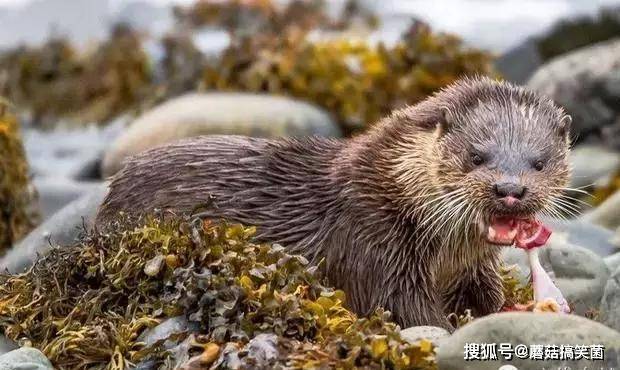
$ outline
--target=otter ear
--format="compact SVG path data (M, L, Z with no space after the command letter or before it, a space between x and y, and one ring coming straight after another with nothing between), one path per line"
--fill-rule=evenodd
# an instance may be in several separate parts
M569 135L570 128L572 123L572 118L570 115L566 114L561 119L559 125L559 132L560 136L564 137Z
M441 112L441 116L438 121L436 127L437 133L441 136L448 132L450 128L453 124L453 115L451 111L448 107L444 106L440 108Z

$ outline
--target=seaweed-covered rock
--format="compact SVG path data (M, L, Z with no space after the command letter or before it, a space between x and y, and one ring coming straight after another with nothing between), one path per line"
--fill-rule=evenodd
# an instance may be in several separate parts
M283 97L255 94L225 93L206 93L204 94L190 94L175 98L145 113L130 125L126 132L120 135L105 154L102 164L102 172L105 177L112 175L122 168L123 160L144 150L183 138L209 134L235 134L262 137L295 136L317 135L322 136L340 136L341 132L327 113L309 104Z
M16 119L8 113L7 108L0 99L0 252L1 254L28 233L35 225L36 221L35 192L29 183L28 174L28 168Z
M272 367L290 368L313 367L424 369L434 369L434 345L425 339L411 344L401 338L396 325L388 321L389 314L379 311L366 318L359 318L344 307L344 294L325 285L318 273L303 257L286 254L282 246L257 244L252 241L254 229L238 225L216 224L198 219L179 219L160 221L155 219L133 220L120 217L118 221L106 226L106 233L89 232L76 244L53 249L24 273L13 275L6 273L0 276L0 326L7 337L27 339L50 359L56 368L98 369L107 367L121 369L140 363L140 368L160 369L210 367L231 368L245 364L245 368ZM147 345L140 335L168 318L184 316L189 324L178 332Z
M566 108L573 118L572 133L578 141L598 141L616 149L620 148L620 142L617 133L620 128L620 122L618 118L620 111L617 101L620 97L620 38L611 40L577 50L559 57L542 66L531 78L528 83L528 87L550 97Z
M136 108L152 88L149 61L142 47L139 35L127 27L120 25L111 30L110 38L90 51L82 52L63 38L53 38L41 47L21 47L0 56L0 70L6 70L8 79L6 86L6 96L20 108L31 112L35 123L42 126L52 126L62 117L78 123L105 122L130 108Z
M519 369L562 368L566 366L574 369L598 367L613 368L620 364L620 333L599 323L574 315L547 313L499 313L478 319L460 329L444 340L438 350L437 357L439 368L443 370L496 370L503 365L512 365ZM575 360L565 359L547 359L542 362L536 358L541 355L545 358L545 345L554 346L557 354L561 345L570 346L574 349L578 346L587 346L587 358L583 356L584 351L579 351L579 356L572 355ZM475 346L496 346L495 355L498 360L464 360L468 342L470 345L468 355L476 357ZM508 343L513 350L517 345L526 346L518 351L522 357L518 357L512 351L512 360L507 360L499 349L500 343ZM604 360L590 360L590 345L604 346ZM530 346L543 346L542 352L534 352L534 359L530 359ZM487 347L484 352L478 352L478 357L487 356L491 353Z
M493 74L490 54L483 51L466 47L456 36L431 32L430 27L416 21L395 45L388 47L382 44L376 45L361 41L339 40L312 42L305 33L295 29L273 36L236 39L220 58L208 63L202 81L204 89L263 92L296 97L313 103L331 112L337 118L346 134L361 129L374 122L396 108L421 101L430 94L465 75L480 74Z

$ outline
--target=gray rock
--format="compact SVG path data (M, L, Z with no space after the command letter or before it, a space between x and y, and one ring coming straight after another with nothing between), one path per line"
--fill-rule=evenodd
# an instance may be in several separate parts
M328 136L341 136L340 130L328 114L318 108L306 103L278 96L234 93L207 93L203 94L189 94L170 100L146 113L133 122L121 136L117 138L105 154L102 165L102 173L105 178L120 170L124 159L150 148L184 138L208 134L235 134L262 137L303 136L313 135Z
M69 172L69 177L77 181L89 181L91 182L104 180L101 171L101 166L103 158L103 152L94 152L91 156L87 158L79 165L74 169Z
M620 168L620 153L606 148L601 145L587 145L583 144L573 149L570 154L570 160L572 171L570 182L570 186L574 188L589 186L603 182L613 173Z
M0 356L0 370L53 370L54 368L49 360L45 356L45 355L38 350L30 347L22 347L22 348L11 351Z
M617 116L620 112L620 107L617 103L619 98L616 80L620 69L620 39L615 39L579 49L553 59L538 70L528 82L528 87L538 91L550 97L555 101L566 108L573 117L572 131L575 136L580 139L596 138L615 148L620 148L620 140L612 135L604 135L606 127L618 126Z
M15 342L7 338L3 335L0 335L0 355L7 353L10 351L14 350L19 348L19 345Z
M440 342L444 338L448 337L450 334L448 331L442 328L431 326L415 326L417 327L412 327L399 331L402 338L410 343L414 343L422 339L426 339L436 343Z
M79 182L63 177L37 177L32 181L38 193L38 201L41 214L42 220L46 220L58 211L63 208L68 204L90 192L100 186L100 183L92 182Z
M610 277L605 288L604 294L602 298L600 309L600 321L606 325L616 330L620 330L620 266L618 266Z
M437 357L439 370L496 370L503 365L512 365L518 369L533 369L552 368L556 369L560 366L569 366L573 369L597 368L602 367L607 369L618 366L620 353L620 333L599 323L574 315L543 313L518 312L493 314L486 317L480 318L454 332L450 337L445 339L438 349ZM577 360L548 360L544 361L524 359L514 359L508 362L498 350L497 355L498 360L482 361L464 361L464 351L466 343L491 344L509 343L513 348L518 345L552 345L556 346L565 345L603 345L605 349L603 361Z
M605 262L608 267L609 271L616 271L616 269L620 267L620 252L619 252L605 258L604 259Z
M0 269L7 269L12 272L20 272L34 262L38 255L45 254L51 247L50 243L62 245L69 244L75 241L78 236L83 229L83 225L90 226L96 215L97 210L107 191L107 184L101 184L91 192L72 202L57 213L45 222L36 228L26 237L12 248L0 261Z
M495 62L496 67L503 77L510 81L520 84L525 83L536 70L542 65L543 61L538 48L537 41L533 38L529 38L521 44L511 49L499 57Z
M562 221L547 219L543 220L553 231L555 235L555 239L565 240L566 243L583 247L594 252L601 257L605 257L618 252L617 245L613 243L613 233L609 230L601 226L580 219L576 219L568 221Z
M554 233L545 247L542 247L539 254L542 265L548 272L573 309L575 313L582 314L593 309L598 309L609 275L609 271L603 259L593 252L585 248L568 244L560 236ZM503 252L504 262L508 264L518 264L520 271L519 279L523 282L528 282L530 273L529 265L525 251L515 248L506 248Z
M583 215L581 220L596 224L609 229L614 230L620 227L620 192L617 192L607 199L595 209Z

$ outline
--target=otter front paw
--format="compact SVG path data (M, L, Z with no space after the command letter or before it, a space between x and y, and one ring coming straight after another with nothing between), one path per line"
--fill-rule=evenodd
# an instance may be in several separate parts
M444 311L448 314L452 313L459 314L463 314L468 308L474 317L482 316L497 312L501 309L505 301L500 277L494 278L486 277L481 279L479 275L477 279L460 278L444 295Z

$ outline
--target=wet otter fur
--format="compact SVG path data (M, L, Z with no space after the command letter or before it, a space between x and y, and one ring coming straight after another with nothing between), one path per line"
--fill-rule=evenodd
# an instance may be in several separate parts
M550 100L513 85L484 78L467 78L447 87L421 103L398 110L376 124L366 133L350 139L309 138L263 139L235 136L206 136L189 139L147 151L131 159L112 180L109 192L98 213L97 224L103 226L121 211L131 214L143 214L157 209L189 214L197 205L214 202L205 215L257 226L259 240L283 244L290 252L302 254L314 262L324 259L324 271L330 282L347 293L348 305L357 313L365 315L379 307L389 310L401 326L432 325L450 328L446 314L471 309L476 316L496 312L504 302L498 269L500 248L485 241L485 228L494 216L529 217L535 214L555 215L562 206L562 194L568 180L568 116ZM498 185L507 183L524 190L518 195L498 196Z

